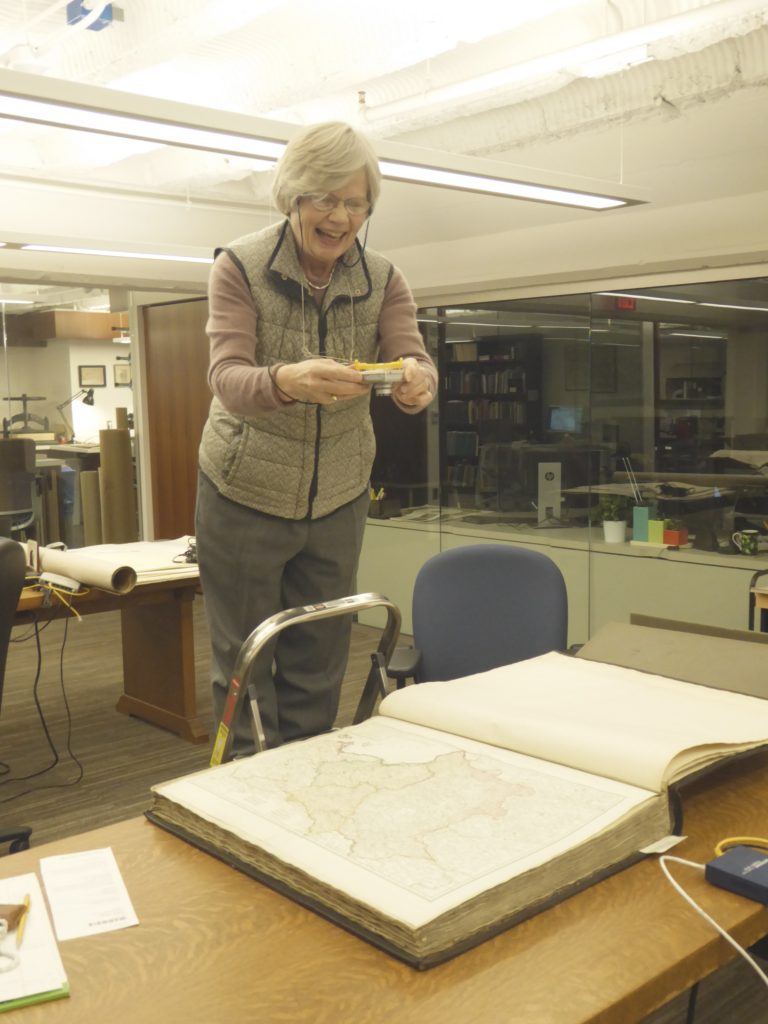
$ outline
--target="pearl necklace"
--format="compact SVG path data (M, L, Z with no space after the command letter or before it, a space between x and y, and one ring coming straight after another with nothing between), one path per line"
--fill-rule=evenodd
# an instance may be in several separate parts
M322 283L315 283L310 280L302 267L302 274L304 281L309 288L315 290L324 290L329 287L335 271L335 263L326 282Z

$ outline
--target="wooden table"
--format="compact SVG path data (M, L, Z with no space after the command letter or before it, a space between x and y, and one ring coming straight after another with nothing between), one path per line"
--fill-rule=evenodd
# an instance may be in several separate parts
M445 964L421 973L140 818L1 859L0 870L7 875L35 870L39 856L112 846L140 921L138 927L60 944L71 987L71 998L4 1014L2 1024L143 1024L309 1024L633 1024L737 954L682 899L665 880L655 858L648 858ZM702 862L710 858L716 840L734 834L768 835L768 754L732 764L689 790L685 801L688 838L679 846L679 856ZM694 869L672 866L690 893L744 946L768 933L768 908L708 885Z
M82 595L71 595L71 603L81 615L119 610L121 614L124 691L117 703L117 710L163 727L194 743L207 742L208 734L204 724L197 714L196 703L193 624L193 603L199 584L197 576L138 585L127 594L115 594L92 588ZM73 614L55 597L49 606L44 606L44 593L34 588L25 588L17 606L16 625L27 623L32 615L43 622Z

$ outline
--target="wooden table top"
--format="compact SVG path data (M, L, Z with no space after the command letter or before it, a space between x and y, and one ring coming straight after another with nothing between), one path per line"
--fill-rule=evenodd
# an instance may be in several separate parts
M0 870L6 875L36 870L39 856L112 846L140 921L139 927L61 943L72 997L4 1014L4 1024L167 1024L172 1020L193 1024L457 1024L628 1024L639 1020L736 954L671 888L654 857L646 859L445 964L420 973L143 819L135 819L1 859ZM681 857L702 862L711 858L715 841L736 834L768 835L768 754L729 766L689 790L685 801L687 838L676 850ZM687 890L744 946L768 933L768 908L708 885L698 871L673 865Z

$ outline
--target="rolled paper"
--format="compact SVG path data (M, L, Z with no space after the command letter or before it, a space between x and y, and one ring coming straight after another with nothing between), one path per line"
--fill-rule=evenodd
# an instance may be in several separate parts
M119 558L109 560L91 555L89 551L82 549L72 549L63 551L57 548L39 547L40 571L55 573L75 580L86 586L91 586L121 594L129 592L136 584L137 578L136 570Z

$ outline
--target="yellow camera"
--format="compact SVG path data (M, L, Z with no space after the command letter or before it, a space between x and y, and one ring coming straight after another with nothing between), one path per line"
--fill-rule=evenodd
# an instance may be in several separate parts
M356 360L352 364L353 368L361 372L365 381L373 386L377 395L389 395L392 391L392 385L399 382L403 379L403 362L402 358L395 361L386 363L367 363Z

